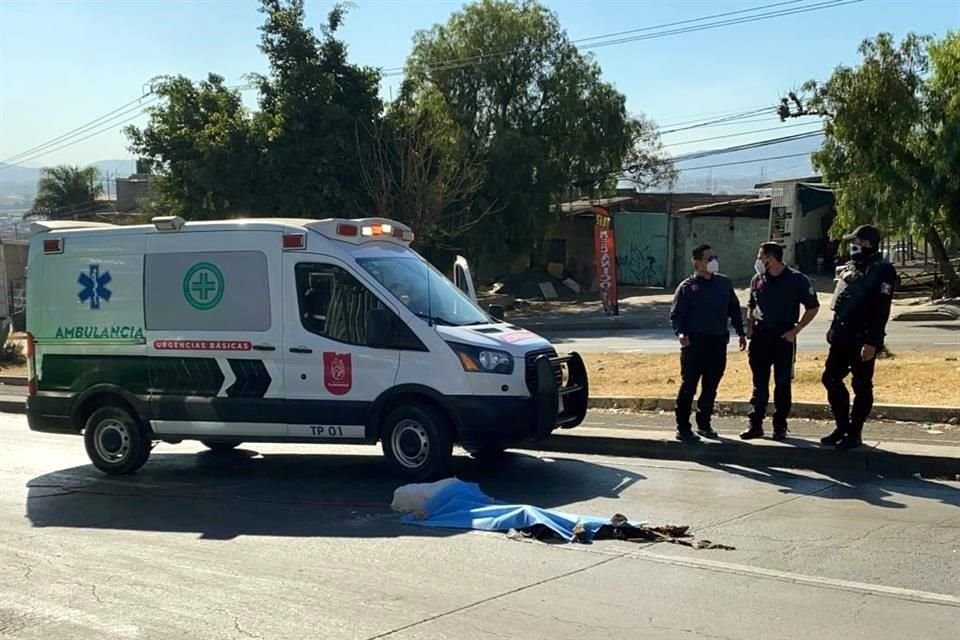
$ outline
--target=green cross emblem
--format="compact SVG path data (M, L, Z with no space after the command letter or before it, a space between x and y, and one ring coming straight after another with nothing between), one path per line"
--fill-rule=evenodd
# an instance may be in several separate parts
M216 265L206 262L194 264L187 272L183 281L183 291L186 301L194 308L202 311L211 310L221 302L224 294L225 284L223 274Z

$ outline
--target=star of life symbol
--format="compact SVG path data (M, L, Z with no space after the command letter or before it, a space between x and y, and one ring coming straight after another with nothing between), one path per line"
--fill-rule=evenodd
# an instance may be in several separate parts
M91 310L95 310L100 309L101 300L106 301L110 300L112 293L107 285L113 280L108 270L100 274L100 265L96 264L91 264L89 268L89 273L81 273L77 281L82 288L78 295L79 299L81 303L88 303Z

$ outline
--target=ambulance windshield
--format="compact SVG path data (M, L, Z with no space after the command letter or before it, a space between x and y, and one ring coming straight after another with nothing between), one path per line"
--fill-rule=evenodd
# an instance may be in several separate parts
M357 263L388 289L391 293L417 316L438 324L456 326L487 324L491 322L490 318L450 281L424 260L408 253L402 256L378 257L357 257Z

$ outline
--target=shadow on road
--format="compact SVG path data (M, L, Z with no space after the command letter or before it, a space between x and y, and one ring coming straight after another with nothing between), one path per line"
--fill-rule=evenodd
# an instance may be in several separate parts
M702 466L752 480L781 487L780 492L784 494L806 495L813 498L835 500L858 500L881 508L904 509L910 506L896 500L897 495L938 501L949 506L960 506L960 489L946 484L923 479L903 480L893 480L864 473L843 473L827 468L811 470L825 477L831 484L812 493L798 489L810 481L810 476L797 474L783 469L760 465L713 463L704 462Z
M229 539L243 535L352 537L449 536L463 532L404 526L389 508L394 489L401 485L390 473L379 456L353 455L263 454L246 449L225 453L157 453L136 475L107 477L88 464L36 477L28 483L27 516L33 526L194 533L209 539ZM617 499L624 490L646 477L633 472L568 458L542 458L521 454L510 454L494 468L465 457L456 457L454 474L462 480L479 482L485 492L498 500L553 508L598 498Z

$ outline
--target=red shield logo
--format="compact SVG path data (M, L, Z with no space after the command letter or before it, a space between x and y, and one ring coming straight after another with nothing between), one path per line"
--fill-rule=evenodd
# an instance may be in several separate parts
M344 395L349 392L352 386L352 367L351 354L347 353L346 354L326 352L323 354L324 370L324 383L327 390L334 395Z

